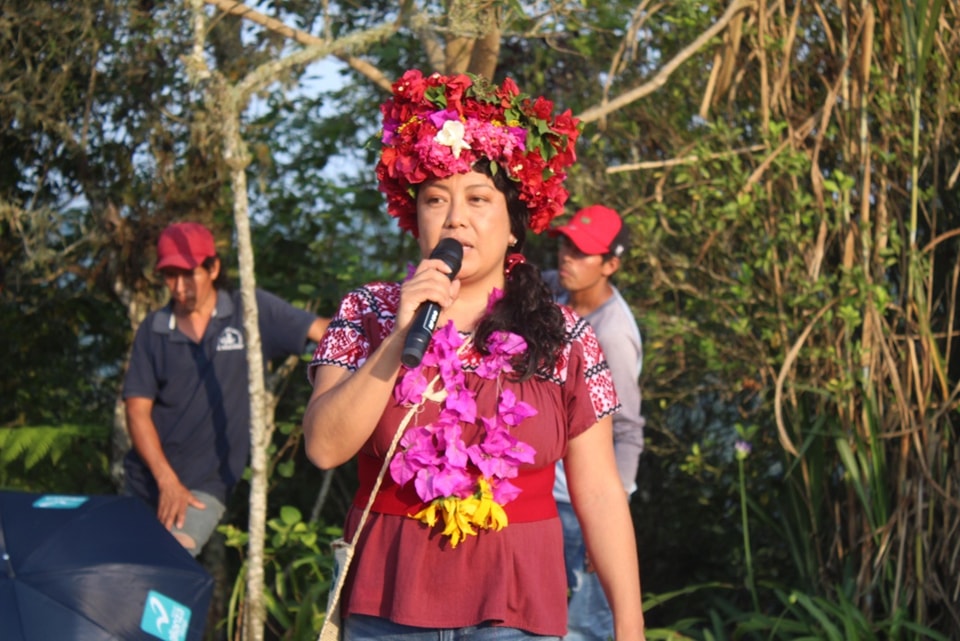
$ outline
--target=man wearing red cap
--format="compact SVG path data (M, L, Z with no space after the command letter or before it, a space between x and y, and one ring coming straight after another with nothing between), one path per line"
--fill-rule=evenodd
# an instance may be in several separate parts
M245 341L240 292L228 290L211 231L199 223L184 222L170 225L162 232L157 245L157 267L172 297L166 306L149 314L136 332L123 392L128 428L133 446L124 459L125 492L142 498L156 508L159 519L194 557L199 553L222 517L230 492L243 473L249 453L250 404ZM295 307L268 292L256 290L263 361L304 352L308 339L319 342L330 321Z
M560 236L557 271L544 271L544 279L553 288L557 301L572 308L593 327L606 359L621 406L614 418L614 444L617 464L627 499L635 490L639 456L642 452L644 419L641 415L641 394L638 381L642 365L642 342L638 327L630 308L610 280L620 267L629 239L628 229L616 211L601 205L593 205L580 210L564 225L552 228L549 235ZM572 508L561 461L558 465L554 492L563 525L565 556L570 594L566 640L606 640L614 637L612 613L596 574L589 570L582 533Z

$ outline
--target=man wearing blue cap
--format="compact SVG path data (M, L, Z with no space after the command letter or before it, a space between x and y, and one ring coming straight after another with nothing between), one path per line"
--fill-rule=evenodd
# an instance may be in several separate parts
M544 278L553 289L557 301L572 308L593 327L611 372L621 408L613 417L615 454L626 499L635 491L639 457L642 451L644 419L641 415L641 393L638 382L642 364L642 341L636 321L628 305L610 279L621 267L621 258L628 246L629 234L617 211L601 205L593 205L580 210L564 225L553 228L549 235L560 237L557 270L544 272ZM614 637L612 613L596 574L591 570L579 524L573 511L562 463L558 463L554 494L562 520L569 592L567 641L606 641Z

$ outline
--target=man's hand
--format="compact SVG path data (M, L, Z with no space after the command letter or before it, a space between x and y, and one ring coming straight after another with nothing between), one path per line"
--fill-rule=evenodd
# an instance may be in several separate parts
M187 487L182 484L178 479L173 479L162 484L158 484L159 488L159 495L157 516L163 525L170 531L173 527L182 528L184 523L187 507L191 505L198 509L205 509L206 505L194 496Z

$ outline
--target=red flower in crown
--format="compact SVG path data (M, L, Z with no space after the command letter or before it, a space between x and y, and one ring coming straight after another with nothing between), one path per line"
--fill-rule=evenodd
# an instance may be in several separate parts
M542 97L533 100L522 94L514 81L507 77L500 87L474 74L443 75L435 74L425 77L417 70L409 70L393 86L393 96L381 106L383 124L381 157L376 169L380 189L386 196L388 213L398 219L399 226L417 236L415 186L427 180L470 171L478 160L486 159L518 184L521 199L526 203L530 213L529 227L536 234L546 229L552 219L561 214L569 194L563 185L566 176L565 169L576 161L575 144L580 132L579 122L568 110L554 117L552 102Z

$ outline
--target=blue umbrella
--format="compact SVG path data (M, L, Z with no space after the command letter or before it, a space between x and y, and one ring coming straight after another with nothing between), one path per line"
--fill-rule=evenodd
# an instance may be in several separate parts
M201 639L213 586L212 578L161 524L151 510L137 498L121 496L95 496L49 495L0 490L0 637L6 641L193 641Z

